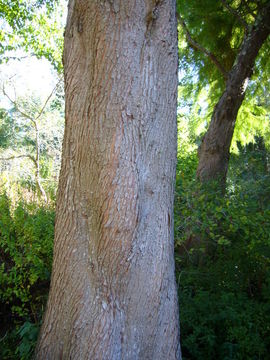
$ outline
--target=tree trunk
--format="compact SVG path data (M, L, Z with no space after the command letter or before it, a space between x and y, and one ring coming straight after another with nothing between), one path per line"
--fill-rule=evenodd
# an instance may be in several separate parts
M47 202L48 201L46 193L41 183L40 174L40 141L39 128L36 120L32 120L32 122L34 126L35 131L35 135L36 145L35 143L36 151L36 155L34 159L31 155L31 157L34 161L35 167L36 169L35 174L37 189L38 194L40 194L45 202Z
M240 49L238 56L234 65L229 74L226 84L226 88L215 108L211 120L209 128L204 137L198 152L199 158L199 162L197 170L197 176L203 182L216 179L220 180L221 186L224 191L230 154L230 149L235 123L239 109L244 99L247 83L252 74L252 69L254 65L256 57L261 47L269 35L270 29L270 8L269 1L267 5L257 17L257 20L249 33L245 38Z
M58 194L53 271L47 308L36 352L36 359L92 359L112 360L117 359L181 359L180 353L177 298L174 269L173 216L174 185L176 158L177 52L177 37L174 0L124 0L70 0L65 36L64 60L66 101L66 122L61 173Z

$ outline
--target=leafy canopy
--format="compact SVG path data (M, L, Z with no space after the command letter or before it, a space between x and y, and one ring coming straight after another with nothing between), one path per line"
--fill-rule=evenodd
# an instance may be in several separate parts
M39 58L44 57L52 63L56 70L60 72L62 68L63 31L63 22L58 20L63 18L64 6L64 2L59 0L54 1L52 0L0 0L0 62L7 61L17 54L13 51L21 48L27 53L33 54Z
M180 108L185 109L182 116L194 123L193 127L197 127L201 132L205 131L210 120L213 109L224 89L225 79L219 67L214 64L213 56L220 66L225 72L229 72L234 64L247 28L251 27L256 20L259 10L268 2L264 0L256 1L234 0L218 1L212 0L177 1L177 9L179 17L184 21L184 26L179 24L180 89ZM236 141L240 141L243 145L255 140L256 135L264 135L269 133L269 119L270 105L268 96L270 88L269 80L270 68L270 42L268 37L257 58L252 78L248 85L245 100L240 109L233 140L233 149L237 151ZM187 30L194 43L188 42ZM198 108L199 101L205 105ZM208 54L201 50L202 47ZM192 114L187 117L187 113Z

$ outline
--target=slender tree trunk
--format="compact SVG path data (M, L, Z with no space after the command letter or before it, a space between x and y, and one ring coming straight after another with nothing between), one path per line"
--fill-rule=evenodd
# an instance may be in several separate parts
M36 141L36 155L35 159L33 158L36 169L35 175L37 188L38 193L40 194L45 201L46 202L48 201L47 196L45 191L41 183L40 174L40 147L39 128L37 122L37 121L32 120L33 124L34 124Z
M124 0L70 0L65 39L64 59L66 100L66 123L58 198L52 281L47 308L36 352L36 359L86 359L123 360L148 359L181 359L180 353L177 298L174 270L173 215L174 183L176 160L177 50L177 38L174 0Z
M244 40L241 47L237 58L235 64L229 74L226 84L226 89L214 109L209 128L204 137L198 152L199 156L199 162L197 170L197 176L203 182L215 179L220 179L223 190L225 189L225 185L230 153L230 147L238 111L244 99L247 83L252 74L252 70L258 53L261 47L269 35L270 29L270 8L269 2L258 16L256 22Z

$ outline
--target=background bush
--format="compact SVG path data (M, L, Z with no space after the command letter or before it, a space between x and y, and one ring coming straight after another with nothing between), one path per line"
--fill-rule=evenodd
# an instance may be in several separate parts
M28 204L24 202L19 202L13 209L8 195L2 194L0 197L0 304L1 326L0 359L29 359L33 351L36 341L39 328L47 297L49 286L52 257L54 229L54 212L53 208L41 207L37 204L33 203Z
M233 359L268 359L270 350L270 272L269 268L270 256L270 175L263 163L263 155L253 143L244 148L240 148L239 154L232 157L228 180L228 190L225 197L218 193L214 183L203 186L196 182L195 177L197 158L194 152L187 157L179 158L179 168L177 172L177 181L175 211L176 258L181 324L181 342L184 359L218 359L222 360Z

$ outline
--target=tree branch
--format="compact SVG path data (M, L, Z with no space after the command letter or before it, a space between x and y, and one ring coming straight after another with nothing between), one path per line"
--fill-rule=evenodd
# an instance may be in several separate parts
M13 105L15 108L21 115L29 120L35 124L35 120L30 116L20 109L17 104L15 100L11 99L11 98L7 93L5 90L5 88L3 84L2 89L3 93L7 98Z
M36 162L35 158L32 155L26 154L22 155L16 155L5 158L1 158L0 156L0 161L7 161L20 158L29 158L33 163L34 161L34 163L36 167Z
M7 59L10 60L15 60L19 61L23 60L27 58L30 58L35 56L34 54L31 54L27 55L18 57L14 56L8 56Z
M62 77L61 77L49 95L45 101L43 106L39 112L35 119L37 121L40 117L44 111L47 105L53 94L57 89L60 83L63 79Z
M35 118L33 118L27 114L22 110L21 110L17 104L17 102L10 97L5 90L4 84L2 87L2 89L3 93L14 106L17 111L24 117L28 119L37 127L37 121L43 113L46 107L54 92L55 92L59 85L62 80L62 77L61 77L49 95L45 101L44 104L39 112Z
M215 55L198 43L193 39L183 19L180 15L181 14L177 14L177 18L180 24L184 30L188 42L192 47L206 55L210 60L218 69L222 74L225 80L227 79L228 74L224 67L223 66L219 61Z
M231 7L225 0L221 0L222 3L227 10L234 16L238 19L239 23L241 23L244 27L246 32L248 32L249 28L248 24L246 22L242 17L237 10Z

